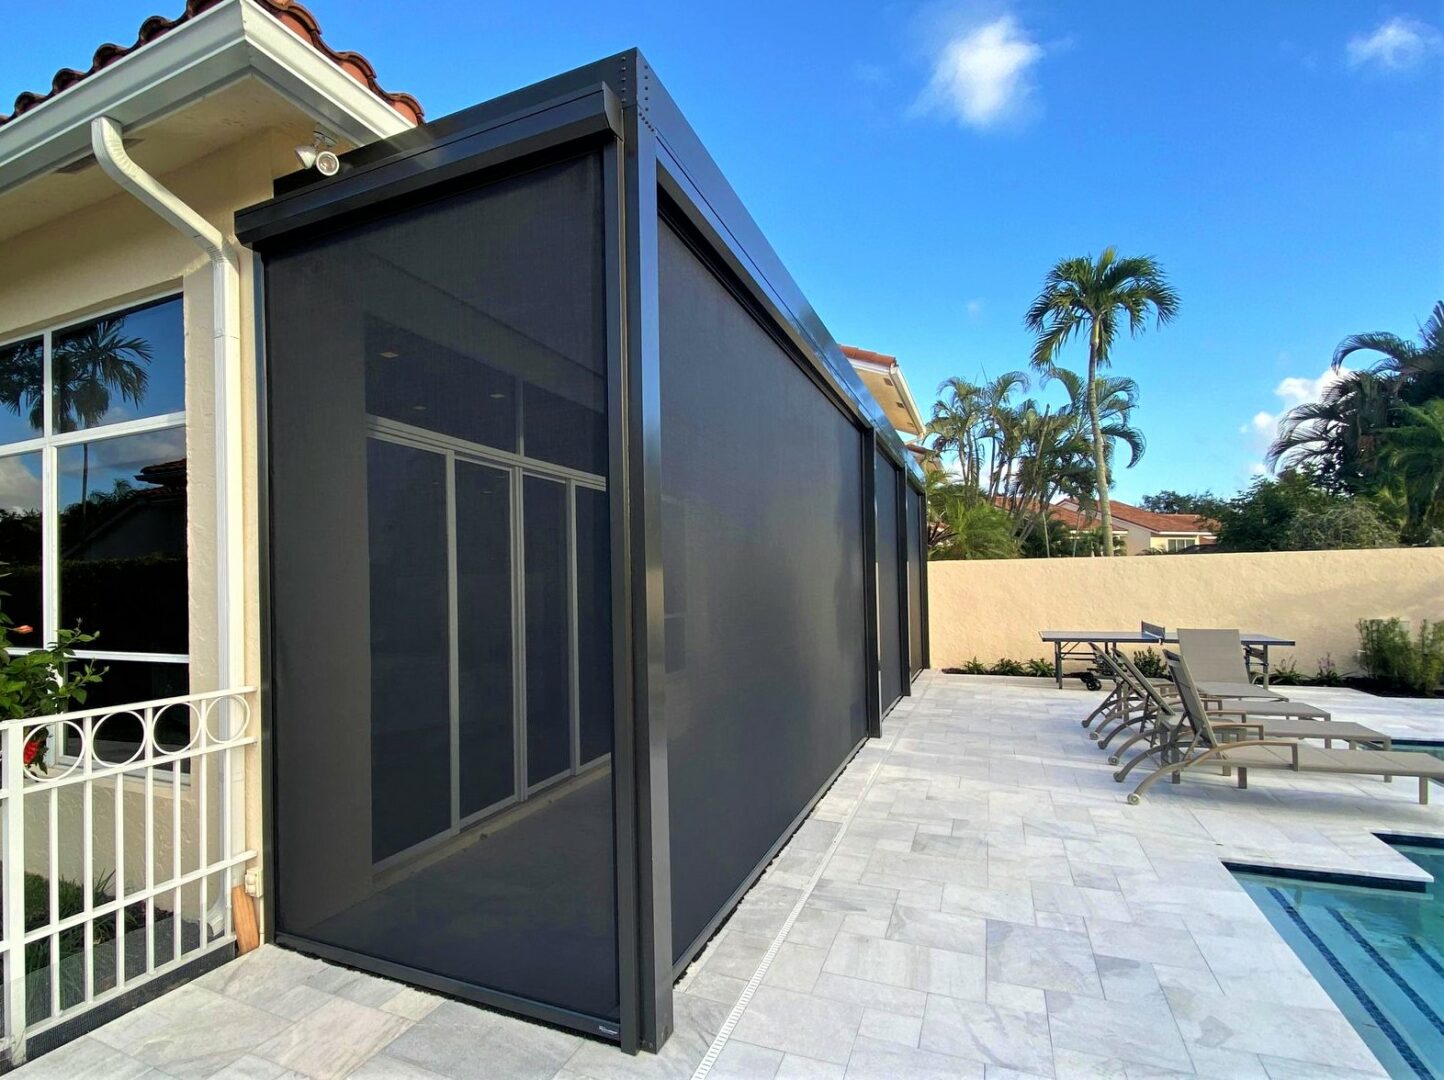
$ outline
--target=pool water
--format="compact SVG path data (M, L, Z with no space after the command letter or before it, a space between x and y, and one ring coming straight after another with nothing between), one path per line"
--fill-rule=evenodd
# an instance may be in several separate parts
M1435 882L1424 892L1308 881L1239 871L1236 877L1394 1077L1444 1078L1444 848L1399 842L1392 846L1435 876Z

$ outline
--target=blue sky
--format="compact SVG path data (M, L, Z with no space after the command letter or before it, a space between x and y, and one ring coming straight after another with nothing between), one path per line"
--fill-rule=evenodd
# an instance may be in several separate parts
M925 410L939 381L955 374L975 379L1026 365L1030 342L1020 317L1054 260L1112 246L1161 259L1184 301L1178 323L1116 348L1115 364L1143 386L1138 422L1150 441L1144 462L1116 477L1120 498L1165 488L1232 490L1248 480L1280 410L1315 393L1335 343L1351 332L1384 328L1411 336L1444 289L1444 4L1259 0L1188 4L1102 0L1098 3L723 2L598 4L567 0L445 0L399 7L393 0L311 0L331 44L367 54L385 86L415 93L432 118L633 44L642 47L839 341L896 354ZM60 65L84 67L100 41L130 41L144 16L182 6L177 0L56 0L9 11L0 45L0 97L45 86Z

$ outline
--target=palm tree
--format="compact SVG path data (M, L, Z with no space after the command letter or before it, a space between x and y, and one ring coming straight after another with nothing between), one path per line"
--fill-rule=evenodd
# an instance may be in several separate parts
M1141 430L1131 424L1131 413L1138 405L1140 393L1137 382L1132 378L1120 376L1099 376L1096 381L1093 396L1097 403L1098 422L1104 439L1105 457L1111 476L1115 445L1121 443L1129 449L1129 460L1126 467L1131 468L1140 461L1146 450L1146 440ZM1079 432L1091 437L1092 416L1088 411L1088 397L1081 376L1069 369L1055 368L1044 379L1062 381L1069 397L1068 415L1075 423ZM1089 430L1083 430L1086 422Z
M1304 403L1290 410L1280 422L1279 432L1265 457L1271 469L1283 468L1308 469L1331 488L1358 491L1370 486L1378 474L1378 436L1390 425L1390 415L1396 405L1396 390L1389 375L1370 371L1350 371L1325 388L1318 401Z
M138 407L147 392L152 349L148 339L124 336L125 317L103 318L56 338L52 348L53 416L55 432L70 432L99 423L110 412L113 394ZM42 431L47 403L44 388L44 368L37 355L26 355L0 373L0 404L16 415L25 414L32 429ZM81 529L89 494L89 443L82 444Z
M1037 335L1031 363L1047 374L1057 372L1057 359L1063 347L1078 333L1087 332L1088 362L1084 384L1098 500L1104 536L1112 535L1107 452L1098 399L1098 371L1109 364L1122 317L1126 315L1130 334L1135 337L1145 329L1150 317L1160 326L1172 320L1178 312L1179 298L1167 281L1159 262L1150 257L1119 258L1115 249L1109 246L1095 259L1089 256L1061 260L1049 271L1042 290L1025 315L1025 325ZM1104 545L1104 556L1113 554L1109 545Z
M1332 361L1336 371L1358 353L1371 352L1380 356L1369 368L1345 372L1323 392L1319 401L1300 404L1285 415L1267 457L1271 466L1306 468L1332 490L1368 496L1385 509L1389 504L1404 510L1405 534L1427 539L1439 519L1440 493L1433 487L1427 462L1418 456L1428 452L1434 402L1444 399L1444 302L1437 302L1421 328L1417 344L1385 331L1350 335L1335 350Z
M938 470L928 474L927 483L929 559L937 560L1016 558L1018 549L1013 533L1011 520L1006 512L982 498L978 488Z
M68 432L99 423L110 412L113 389L121 399L139 407L148 387L148 372L145 367L152 359L151 344L142 337L123 337L124 316L97 320L61 338L52 350L52 377L55 403L54 422L56 432ZM81 536L86 534L85 518L89 496L89 443L82 445ZM36 410L32 409L31 424L36 427Z
M1332 359L1332 365L1337 371L1351 355L1364 351L1377 352L1383 357L1369 370L1374 376L1396 381L1401 399L1413 404L1421 404L1429 399L1444 397L1444 301L1437 301L1420 331L1420 340L1417 345L1388 332L1375 332L1352 335L1339 344Z
M1023 372L1010 371L980 385L956 377L945 381L938 388L940 399L935 403L928 433L940 454L957 454L960 479L976 485L991 497L998 492L1014 447L1016 437L1010 403L1013 391L1028 388L1028 378Z
M139 407L149 386L146 366L152 359L151 344L143 338L122 336L125 320L121 317L99 320L58 339L53 351L52 362L55 399L55 423L57 432L69 432L98 423L111 409L113 391L123 400ZM31 426L40 427L39 402L31 410Z
M1396 469L1410 507L1410 518L1426 526L1444 524L1438 520L1444 516L1441 498L1444 494L1444 398L1436 398L1421 406L1402 405L1399 410L1400 424L1386 432L1381 456L1390 467Z

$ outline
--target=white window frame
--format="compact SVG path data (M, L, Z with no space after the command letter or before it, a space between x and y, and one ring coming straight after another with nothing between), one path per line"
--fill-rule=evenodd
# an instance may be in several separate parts
M39 452L41 457L41 626L36 629L42 646L56 642L60 628L60 495L59 452L67 447L162 431L186 430L187 412L183 410L67 432L55 432L52 350L54 337L76 327L114 315L166 301L182 300L182 341L184 337L184 293L173 286L55 321L37 329L0 339L0 349L39 339L41 343L43 422L40 436L0 445L0 460ZM74 650L77 660L190 665L190 653L163 653L83 648ZM10 652L27 655L39 646L14 646ZM51 739L50 753L62 762L68 760ZM182 386L187 387L189 372L182 356Z
M372 872L382 872L410 861L506 809L526 801L571 778L579 777L611 760L610 751L583 763L580 759L580 700L578 579L576 529L576 501L578 489L607 490L607 478L368 413L366 437L436 454L444 460L446 469L449 668L451 827L374 863ZM462 816L460 809L459 700L459 621L456 552L458 544L455 497L456 462L479 464L509 474L511 529L513 696L513 792L496 803ZM569 711L570 760L567 768L534 784L528 784L526 725L525 550L523 482L529 476L561 484L565 491L566 542L568 566L566 588L570 688Z

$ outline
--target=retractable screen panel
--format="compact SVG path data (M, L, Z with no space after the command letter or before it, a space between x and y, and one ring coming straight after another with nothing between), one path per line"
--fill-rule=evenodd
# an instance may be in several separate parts
M267 373L272 591L276 914L283 941L318 945L348 961L464 995L521 998L560 1013L558 1021L614 1034L619 1010L615 900L604 282L601 160L588 155L295 241L266 255Z
M674 960L687 953L865 734L861 435L678 234L664 224L659 234L664 592Z
M903 482L898 469L878 451L875 464L876 475L879 642L882 708L886 710L900 698L904 691L904 675L902 661L904 582L900 572L901 540L899 533L898 508L899 485Z
M922 578L922 563L924 559L922 521L922 495L910 485L906 486L907 569L908 581L908 625L910 657L912 674L918 674L923 668L923 621L925 617Z

